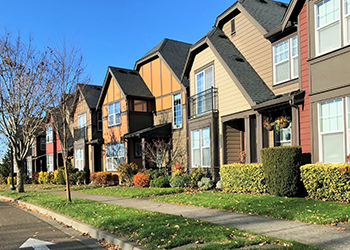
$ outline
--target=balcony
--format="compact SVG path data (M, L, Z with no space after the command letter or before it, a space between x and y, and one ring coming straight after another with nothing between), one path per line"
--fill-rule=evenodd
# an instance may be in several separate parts
M217 93L218 94L217 88L211 87L211 88L192 96L189 99L189 118L194 118L195 116L209 112L213 112L217 111L218 103Z
M75 141L82 140L86 140L87 138L87 127L84 127L80 128L74 129L74 139Z

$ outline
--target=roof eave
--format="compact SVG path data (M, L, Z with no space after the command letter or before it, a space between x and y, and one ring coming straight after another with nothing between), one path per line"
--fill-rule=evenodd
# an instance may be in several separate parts
M304 5L305 0L291 0L285 13L282 19L282 26L281 24L282 31L288 27L288 22L289 24L292 20L294 17L294 19L299 15L303 5Z

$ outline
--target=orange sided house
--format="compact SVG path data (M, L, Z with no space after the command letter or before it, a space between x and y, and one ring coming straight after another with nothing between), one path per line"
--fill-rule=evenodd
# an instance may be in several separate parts
M153 123L154 97L137 71L126 69L113 67L109 67L105 79L99 99L96 108L102 110L102 117L103 137L104 141L102 148L103 170L108 171L115 171L120 163L129 162L134 162L139 166L143 166L143 162L141 146L141 139L137 138L123 139L124 135L152 127Z
M260 150L265 147L288 145L300 145L299 128L299 110L305 94L301 89L300 79L298 37L297 26L291 26L282 31L281 22L287 8L286 4L269 0L247 0L236 2L216 18L215 26L206 35L191 47L183 74L182 79L189 79L189 117L188 124L189 136L190 168L200 167L208 169L217 180L220 165L242 161L241 156L245 154L245 162L261 162ZM270 131L264 128L264 120L274 122L282 117L288 117L287 128L275 127ZM239 151L244 152L240 156Z
M101 146L103 142L102 135L102 114L100 110L96 110L96 106L102 90L102 86L83 84L78 84L77 87L72 111L74 127L74 166L80 170L90 173L97 172L102 170L102 151Z
M147 86L155 98L155 111L153 116L154 122L154 127L151 127L144 131L138 131L125 135L123 138L130 139L147 141L152 144L150 136L157 139L162 135L162 139L169 139L172 145L171 150L173 164L182 164L186 169L188 165L187 148L187 93L188 81L182 82L181 76L191 44L186 43L169 39L164 39L135 63L134 69L138 71ZM162 133L156 132L157 128L162 129ZM162 134L168 130L169 134Z

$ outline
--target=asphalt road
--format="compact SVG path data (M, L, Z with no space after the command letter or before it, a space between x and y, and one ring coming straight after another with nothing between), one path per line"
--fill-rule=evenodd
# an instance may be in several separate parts
M80 233L70 228L65 227L52 219L47 218L34 212L25 210L7 202L0 201L0 250L12 250L16 249L35 250L82 249L106 249L99 245L98 245L96 241L85 236L81 236ZM33 246L33 244L41 244L40 240L49 243L45 246Z

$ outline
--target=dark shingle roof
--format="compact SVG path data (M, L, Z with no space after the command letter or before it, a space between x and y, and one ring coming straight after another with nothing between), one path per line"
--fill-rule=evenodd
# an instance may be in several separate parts
M187 55L190 47L191 47L191 44L169 39L164 39L163 41L158 44L148 52L140 59L135 63L137 64L154 55L159 52L177 77L181 80L181 75L186 62Z
M154 98L154 97L143 80L138 71L120 68L112 67L110 66L109 68L114 77L118 83L120 87L126 96L133 96L149 98Z
M206 35L221 57L230 69L245 90L253 101L257 104L274 98L275 96L274 94L257 73L240 52L230 40L224 33L223 31L215 27Z
M287 8L288 4L275 1L271 0L239 0L240 3L261 26L263 26L266 31L269 32L281 26L282 19Z
M99 99L102 88L102 86L94 85L82 84L78 84L78 88L80 89L82 94L84 97L89 108L90 109L91 109L95 108Z

